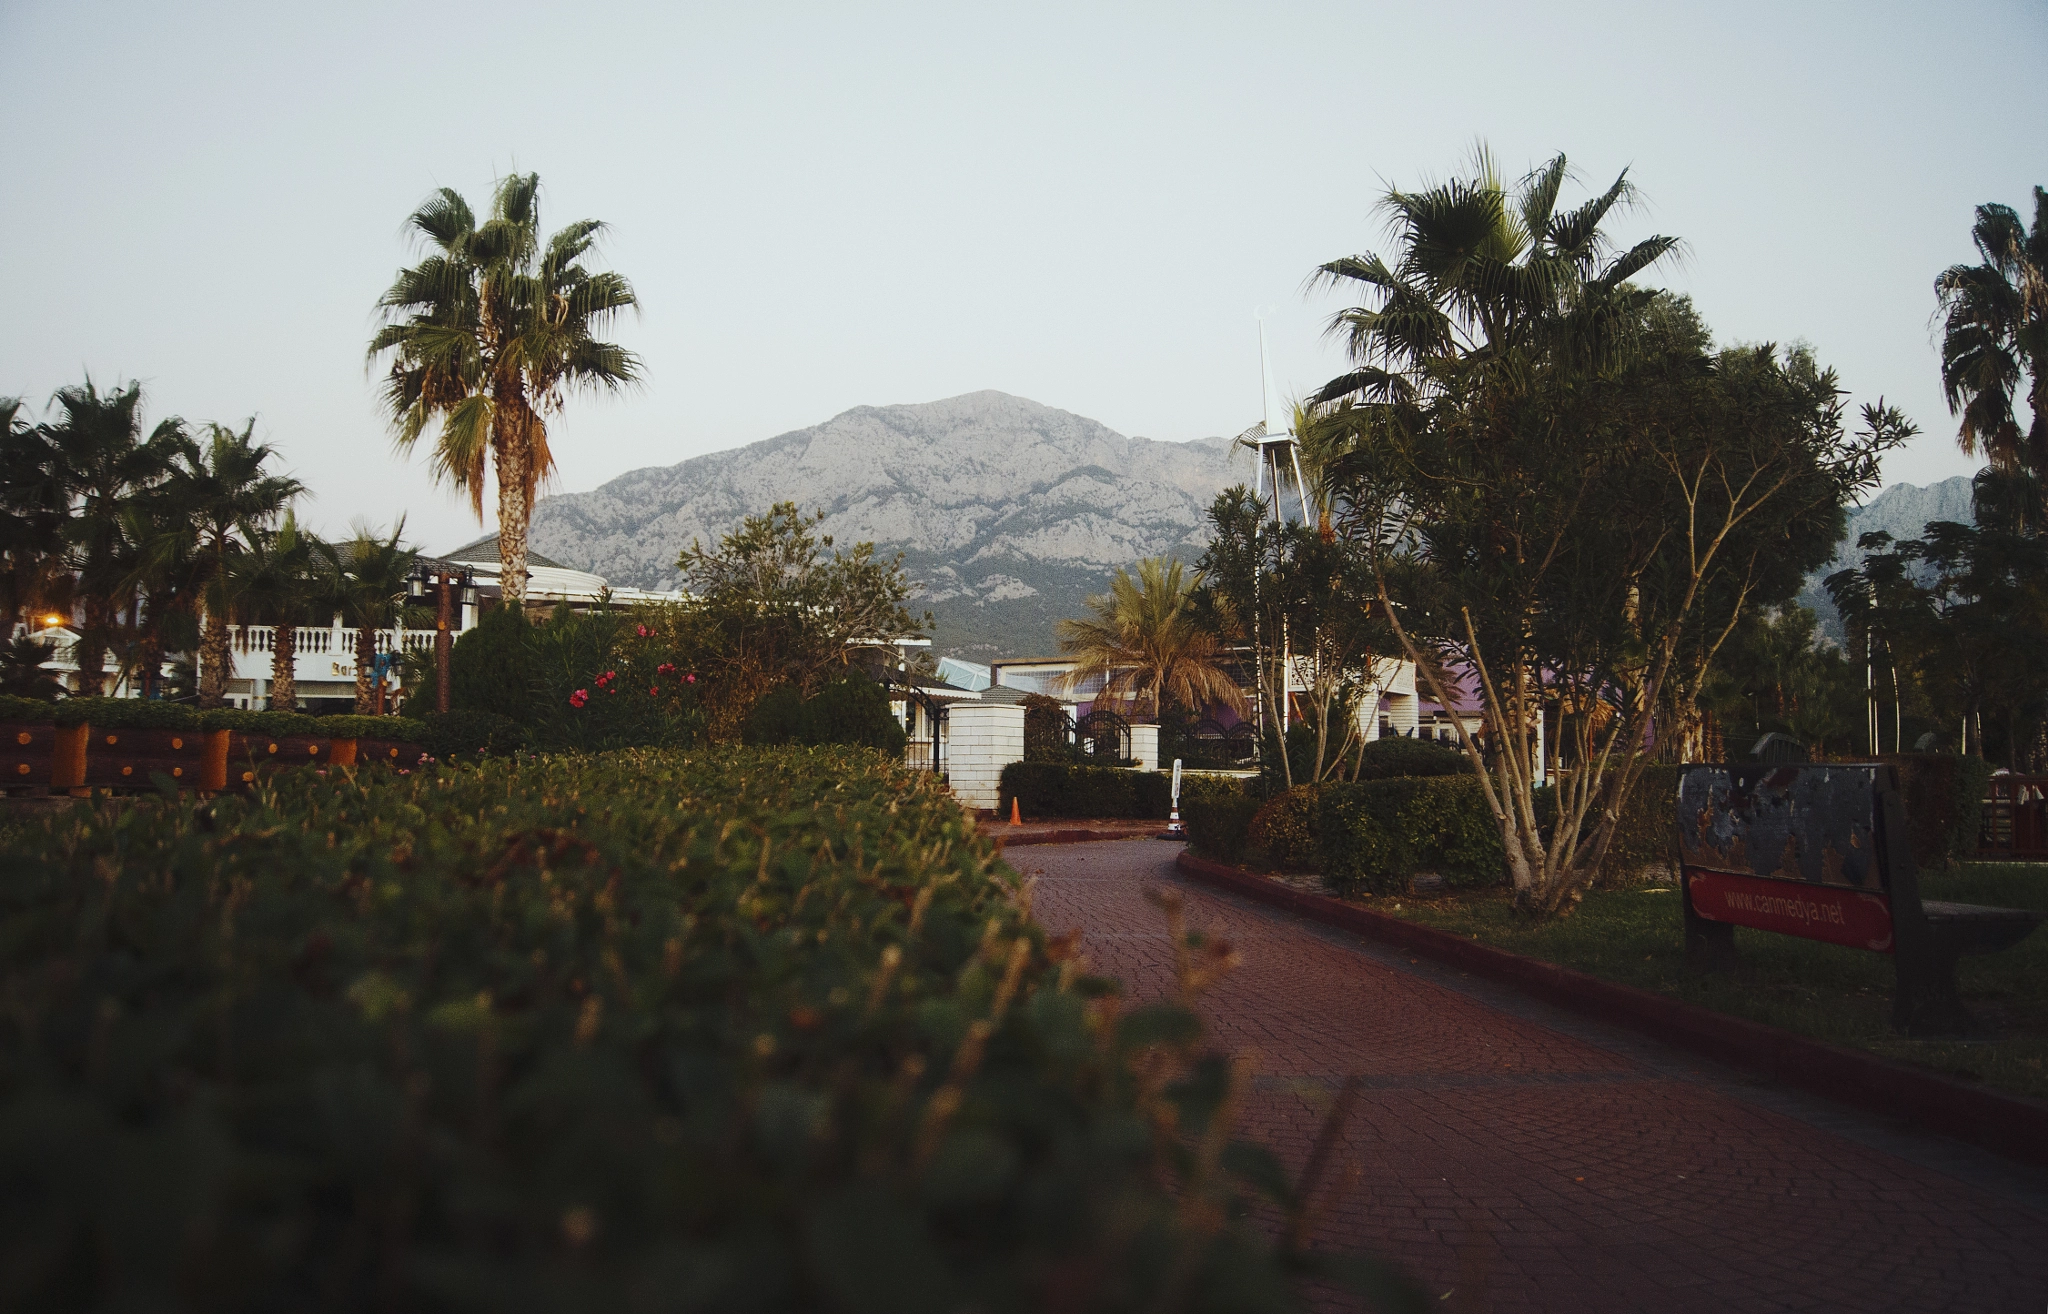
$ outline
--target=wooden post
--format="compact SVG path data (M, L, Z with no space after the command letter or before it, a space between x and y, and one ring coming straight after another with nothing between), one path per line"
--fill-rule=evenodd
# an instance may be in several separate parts
M202 792L217 793L226 789L227 765L231 732L222 729L204 732L204 745L202 750L199 788Z
M82 793L85 782L87 753L90 734L90 724L56 728L53 745L51 787Z

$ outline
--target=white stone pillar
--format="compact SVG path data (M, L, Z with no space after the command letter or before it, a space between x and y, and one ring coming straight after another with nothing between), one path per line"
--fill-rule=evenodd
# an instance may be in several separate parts
M1136 769L1142 771L1157 771L1161 769L1159 744L1160 728L1155 724L1135 724L1130 727L1131 741L1131 755L1135 761Z
M993 810L998 806L999 778L1004 766L1023 759L1025 708L1020 704L960 702L948 708L947 753L946 770L951 790L963 805L973 809Z

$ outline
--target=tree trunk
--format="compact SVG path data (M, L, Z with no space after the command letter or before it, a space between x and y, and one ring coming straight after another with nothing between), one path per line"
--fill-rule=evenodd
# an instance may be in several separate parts
M271 685L268 702L269 709L275 711L296 711L295 661L296 651L296 634L293 625L281 623L275 626L273 645Z
M198 706L203 709L225 707L230 661L227 618L225 613L208 607L203 619L199 658L199 691Z
M375 708L373 681L375 662L375 628L371 625L358 623L355 650L355 715L373 715Z
M506 435L496 443L496 474L498 481L499 545L502 599L506 605L523 605L525 599L531 495L526 424L538 421L525 412L521 406L521 419L514 424L515 432ZM514 408L500 404L501 415Z

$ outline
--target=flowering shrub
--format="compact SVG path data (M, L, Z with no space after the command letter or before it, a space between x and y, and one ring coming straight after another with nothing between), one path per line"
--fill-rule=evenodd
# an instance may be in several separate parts
M858 750L757 750L495 759L463 771L282 773L248 797L66 812L32 823L0 857L0 975L11 983L9 1024L0 1030L0 1210L11 1261L0 1285L17 1308L98 1307L116 1287L131 1304L202 1309L1110 1310L1274 1311L1306 1308L1297 1278L1349 1279L1406 1308L1426 1308L1379 1269L1337 1255L1278 1247L1245 1211L1252 1186L1271 1197L1281 1236L1303 1236L1316 1182L1290 1183L1267 1154L1221 1134L1244 1078L1204 1046L1188 998L1226 964L1228 948L1168 925L1182 962L1182 1001L1127 1006L1030 918L1014 876L937 783Z

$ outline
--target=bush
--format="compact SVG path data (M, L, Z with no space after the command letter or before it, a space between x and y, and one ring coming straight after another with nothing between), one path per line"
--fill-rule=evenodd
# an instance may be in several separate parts
M429 755L442 762L472 761L486 757L505 756L527 746L528 734L525 728L510 718L483 711L464 710L430 714L421 721L422 736L416 740Z
M1324 786L1320 799L1317 833L1324 883L1344 895L1400 893L1417 872L1435 871L1451 885L1477 886L1502 880L1505 862L1499 834L1476 777L1401 778Z
M649 746L688 747L700 738L703 724L695 673L680 669L661 639L640 621L622 612L603 610L576 616L563 604L545 625L532 628L530 644L535 696L528 722L533 746L544 751L600 751Z
M0 723L28 725L46 725L54 723L59 704L42 700L4 695L0 695Z
M533 627L518 606L495 606L483 610L475 627L459 636L451 648L449 663L450 709L487 712L527 724L532 718L534 693Z
M1317 808L1321 786L1310 784L1297 786L1265 802L1250 821L1249 842L1279 866L1293 867L1313 864L1319 856L1316 839Z
M1923 870L1937 870L1975 857L1981 833L1983 801L1994 769L1984 758L1954 754L1881 754L1878 760L1895 767L1910 822L1909 832L1916 866Z
M0 972L11 984L12 1023L0 1032L0 1203L14 1307L58 1310L101 1306L111 1283L137 1305L217 1310L319 1308L1017 1311L1042 1308L1282 1311L1306 1307L1298 1279L1332 1273L1338 1258L1278 1257L1240 1182L1285 1183L1272 1156L1210 1132L1231 1110L1234 1078L1184 1003L1094 1007L1112 984L1076 974L1070 950L1021 914L1013 875L937 783L855 750L518 758L463 772L281 773L251 797L69 811L38 821L0 863Z
M999 816L1007 817L1016 798L1026 818L1054 817L1167 819L1171 806L1171 781L1166 775L1129 769L1050 762L1014 762L1004 768L999 779Z
M331 732L324 730L320 719L300 713L222 708L197 713L198 728L206 730L224 730L247 735L290 736L328 736Z
M1243 861L1249 848L1252 821L1261 808L1261 802L1241 787L1234 789L1219 788L1188 792L1185 779L1181 804L1181 818L1192 848L1201 855L1219 861L1233 864Z
M1409 777L1433 777L1472 774L1472 764L1462 751L1422 739L1389 736L1368 742L1363 746L1357 780L1362 781Z
M344 715L333 715L317 718L321 733L335 738L374 739L423 744L429 733L426 721L417 718Z
M1623 807L1613 838L1594 879L1594 888L1621 888L1643 883L1646 877L1669 878L1675 860L1677 788L1682 766L1653 764L1645 766ZM1555 817L1554 801L1549 812Z
M85 724L108 728L185 730L201 728L204 715L188 704L161 701L104 697L71 698L47 707L54 713L50 720L61 727Z
M906 731L891 713L885 690L865 673L853 668L821 687L814 696L806 700L795 685L780 685L758 701L743 726L743 742L750 745L838 745L874 748L890 756L901 756L907 743Z

